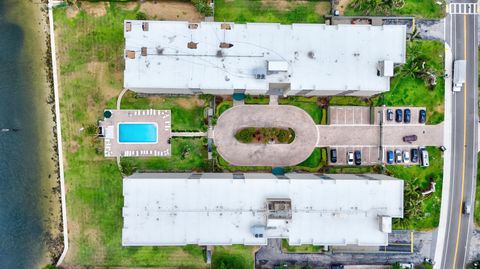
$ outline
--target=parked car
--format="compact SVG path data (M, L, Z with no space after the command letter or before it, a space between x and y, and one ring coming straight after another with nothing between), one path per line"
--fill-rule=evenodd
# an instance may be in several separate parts
M331 149L330 152L330 159L331 163L336 163L337 161L337 153L336 149Z
M425 123L426 121L426 110L422 109L419 112L419 123Z
M421 166L426 167L430 166L429 165L429 159L428 150L427 152L426 148L420 148L421 164Z
M397 163L402 163L403 159L402 161L402 152L400 150L396 150L395 153L396 164Z
M355 164L357 165L361 165L361 151L357 150L354 152Z
M348 152L347 155L347 164L349 165L353 165L354 163L354 156L353 152Z
M464 201L463 203L462 210L463 214L468 215L471 213L471 205L469 201Z
M389 164L393 164L394 162L394 152L390 150L388 151L387 152L387 163Z
M344 269L344 265L342 264L337 263L335 264L331 264L330 268L333 269Z
M395 120L398 124L399 123L403 121L403 113L401 109L396 109L395 114Z
M424 258L424 261L425 263L434 264L434 261L432 259L428 258Z
M404 112L404 122L406 123L410 123L411 121L411 110L409 109L405 109Z
M410 143L415 141L419 138L415 135L408 135L403 137L403 141L406 142Z
M417 163L418 161L418 149L414 148L412 148L411 151L411 162L413 163Z
M406 151L403 151L403 159L404 163L410 163L410 152L408 150L404 150Z
M386 116L387 121L392 121L394 117L393 113L394 114L392 109L387 109L387 118Z

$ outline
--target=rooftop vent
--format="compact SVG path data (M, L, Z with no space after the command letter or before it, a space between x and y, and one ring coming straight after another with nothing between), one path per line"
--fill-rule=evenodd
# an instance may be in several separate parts
M224 30L231 30L231 24L227 23L222 23L221 25L221 29Z
M198 24L194 23L192 23L188 25L188 28L192 30L197 29L198 28Z
M163 54L164 48L163 48L159 46L157 46L156 49L157 54L159 55Z
M132 25L131 22L126 22L125 27L126 32L130 32L131 30Z
M149 29L149 23L147 22L142 22L142 27L143 31L148 31Z
M308 53L308 57L311 59L315 59L315 53L313 51L309 51Z
M147 56L147 47L142 47L141 50L141 56Z
M225 49L233 47L233 44L225 42L221 42L219 46L221 48Z
M126 53L126 57L130 59L135 59L135 51L131 50L127 50Z
M223 53L222 50L217 50L216 55L216 57L223 57Z
M188 42L187 47L190 49L197 49L197 44L199 44L194 42L190 41L192 42Z

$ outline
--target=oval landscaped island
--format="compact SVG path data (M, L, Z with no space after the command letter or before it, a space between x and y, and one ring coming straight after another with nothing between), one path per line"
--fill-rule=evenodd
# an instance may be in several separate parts
M262 128L249 127L240 129L236 132L235 137L238 141L243 143L272 144L288 144L292 143L295 138L295 132L290 128Z
M241 166L290 166L298 164L308 158L317 145L317 141L319 136L316 124L307 112L297 107L288 105L239 105L231 108L223 112L218 119L213 131L214 135L214 141L218 154L226 161L232 165ZM266 139L267 142L263 139L266 132L274 130L288 130L295 136L289 139L279 138L274 136L273 140ZM281 141L288 141L285 143L274 143ZM256 138L258 142L252 140Z

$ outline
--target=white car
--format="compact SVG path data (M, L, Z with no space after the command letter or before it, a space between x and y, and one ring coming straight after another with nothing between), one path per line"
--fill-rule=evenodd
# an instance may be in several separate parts
M398 165L398 163L402 163L403 159L402 158L402 154L400 150L395 150L395 161Z
M410 163L410 154L408 150L404 150L406 151L403 151L403 159L404 163Z
M347 155L347 164L350 165L354 165L354 156L353 152L348 152Z

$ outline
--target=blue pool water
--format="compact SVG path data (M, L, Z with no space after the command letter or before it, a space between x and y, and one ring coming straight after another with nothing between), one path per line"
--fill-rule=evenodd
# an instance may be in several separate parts
M157 128L155 124L147 123L143 124L129 123L120 123L119 126L119 143L153 143L157 142Z

